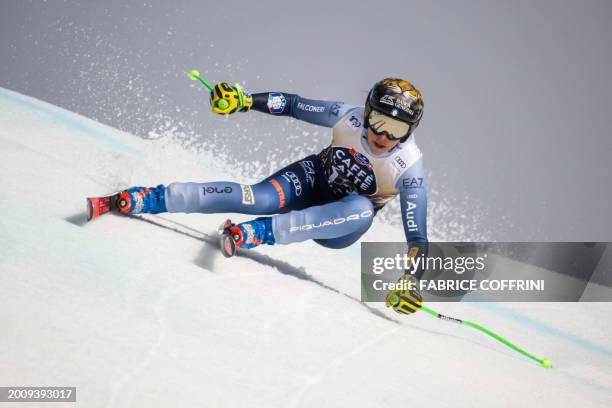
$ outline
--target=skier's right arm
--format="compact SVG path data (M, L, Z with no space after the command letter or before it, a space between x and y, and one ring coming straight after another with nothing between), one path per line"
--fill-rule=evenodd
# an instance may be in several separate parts
M309 99L304 98L296 94L292 94L280 92L265 92L261 93L253 94L253 104L252 109L269 114L283 116L289 116L313 124L326 127L332 127L350 110L355 106L336 101L328 101Z
M278 116L290 116L296 119L305 121L319 126L332 127L350 110L355 106L336 101L325 101L302 98L298 95L280 92L270 92L258 93L251 95L226 83L221 83L216 85L211 93L211 106L214 112L220 114L229 114L239 111L247 111L251 109ZM242 91L245 97L239 99L247 102L243 108L239 103L235 108L234 99L238 99ZM225 98L228 103L224 103L225 109L219 108L218 101Z

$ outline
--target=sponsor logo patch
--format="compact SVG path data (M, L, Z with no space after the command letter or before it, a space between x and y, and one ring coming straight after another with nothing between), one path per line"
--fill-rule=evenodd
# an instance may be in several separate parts
M306 224L298 226L294 226L290 227L290 233L298 231L306 231L319 228L336 225L342 224L346 222L354 221L365 218L369 218L373 216L373 210L367 210L360 213L351 214L345 217L341 217L330 220L326 220L318 223Z
M297 107L299 109L303 111L312 112L317 112L319 113L324 112L325 108L324 106L319 106L308 104L306 104L302 102L298 102Z
M297 196L301 196L302 192L302 189L301 182L297 176L294 172L288 171L283 174L282 177L289 182L293 184L296 197Z
M222 187L214 187L210 186L212 187L203 187L202 190L203 191L203 195L215 193L217 194L226 193L230 193L233 191L232 187L228 186Z
M275 114L280 114L284 111L286 104L286 100L285 96L281 93L271 92L268 96L268 100L267 105L270 113Z
M377 187L373 166L365 155L358 153L354 148L350 149L342 147L334 147L332 155L331 174L327 174L329 184L335 192L342 194L347 194L356 193L362 195L371 195L376 193Z
M385 104L393 106L395 105L395 98L389 95L384 95L380 98L379 102Z
M274 187L276 190L279 197L279 207L277 208L283 208L285 205L285 195L281 185L280 184L277 180L273 178L273 179L270 180L270 182Z
M391 163L397 172L397 173L401 173L402 171L406 169L407 165L405 161L399 156L396 156Z
M403 187L408 188L422 188L423 186L423 178L421 177L410 177L408 178L404 178L402 182Z
M145 195L138 192L133 192L132 195L134 206L133 212L136 213L140 213L142 210L144 206L144 199L143 195Z
M255 198L252 189L250 185L241 185L242 195L242 203L246 205L254 205L255 203Z
M394 160L402 169L406 168L406 164L405 162L400 156L396 156Z
M305 174L306 180L310 184L311 188L314 188L315 179L314 177L315 173L314 166L313 162L309 160L305 160L300 162Z
M356 151L353 147L350 150L350 154L354 157L356 162L364 166L367 166L370 170L372 169L372 165L367 157L361 153Z
M360 128L362 125L362 124L361 120L354 115L351 115L346 121L346 122L350 128L356 129Z
M410 232L418 232L419 229L417 224L415 220L414 211L414 210L417 206L416 204L410 201L406 201L407 206L406 211L406 226Z
M443 315L439 314L438 317L439 318L443 320L451 321L454 322L463 323L463 321L459 319Z
M412 98L408 98L410 100L400 99L390 95L383 95L379 100L379 102L384 104L389 105L407 112L412 115L414 112L412 105L416 100ZM393 116L397 116L397 112L394 113Z
M255 239L255 233L254 229L252 225L248 223L245 223L241 225L244 229L246 234L246 241L244 241L248 244L257 244L261 243L259 241Z

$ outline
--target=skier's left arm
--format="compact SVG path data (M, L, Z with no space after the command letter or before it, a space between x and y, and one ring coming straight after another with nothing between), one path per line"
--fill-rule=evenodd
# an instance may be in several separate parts
M427 257L428 242L427 231L427 183L421 157L409 168L401 175L397 182L396 187L399 193L402 222L408 247L408 253L410 258ZM416 268L413 266L408 272L414 275L419 280L425 271L421 267Z
M422 158L419 158L414 164L401 175L397 182L396 187L400 194L400 205L403 224L408 247L408 255L409 259L427 258L428 244L426 219L427 213L427 189L425 174L422 163ZM417 284L424 272L421 263L417 266L413 262L401 277L399 281L411 282L412 289L404 290L391 290L386 297L386 307L392 307L394 311L404 314L411 314L419 310L422 304L422 298Z

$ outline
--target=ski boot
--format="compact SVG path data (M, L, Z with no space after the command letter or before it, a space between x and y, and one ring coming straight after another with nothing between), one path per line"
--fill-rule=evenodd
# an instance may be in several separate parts
M166 211L165 202L165 188L162 184L154 188L134 187L109 196L87 198L87 220L89 221L98 217L108 212L117 212L125 214L129 214L150 213L154 214Z
M224 222L219 228L221 251L225 257L232 257L235 253L237 247L250 249L262 244L274 245L275 241L272 229L272 219L269 217L264 217L236 225L229 219Z

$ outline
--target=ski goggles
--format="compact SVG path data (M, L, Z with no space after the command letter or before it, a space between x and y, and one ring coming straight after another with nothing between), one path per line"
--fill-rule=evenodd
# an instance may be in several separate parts
M369 126L373 133L379 136L384 134L388 139L392 141L400 139L406 136L410 129L410 125L397 119L395 119L375 110L371 110L368 117Z

